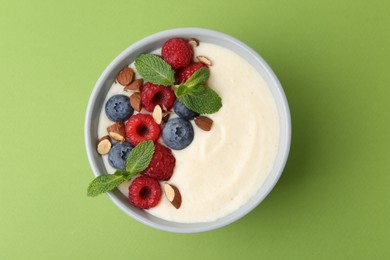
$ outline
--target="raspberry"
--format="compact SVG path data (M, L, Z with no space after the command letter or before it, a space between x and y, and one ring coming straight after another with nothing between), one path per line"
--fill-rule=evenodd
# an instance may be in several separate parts
M160 180L168 180L172 176L176 161L170 149L158 143L155 143L155 151L151 161L149 165L142 173L143 174L154 178Z
M131 204L138 208L144 209L148 209L153 207L157 205L161 198L162 191L160 185L158 181L150 177L146 176L139 176L133 180L129 187L129 200Z
M127 138L130 143L135 146L142 142L142 141L151 140L155 141L159 138L160 134L160 128L158 124L154 120L152 116L147 114L136 114L131 117L126 123L125 129Z
M184 39L178 38L171 38L164 43L161 51L162 57L167 63L171 65L174 70L178 69L183 68L190 64L191 61L193 57L193 49L191 45L186 41Z
M193 73L199 69L204 67L207 68L207 65L204 64L200 62L196 62L192 63L186 67L180 70L177 75L177 84L183 83L189 79L192 75Z
M176 98L174 92L172 88L160 85L153 84L149 82L147 82L146 84L145 82L141 95L141 99L142 105L147 111L152 112L157 104L162 108L166 107L164 108L168 111L172 108Z

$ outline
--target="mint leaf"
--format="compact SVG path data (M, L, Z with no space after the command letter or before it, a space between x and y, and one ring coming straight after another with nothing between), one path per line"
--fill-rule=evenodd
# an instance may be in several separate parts
M128 172L122 170L118 170L113 174L106 174L96 177L90 184L87 191L87 196L94 197L101 194L112 190L125 181L131 178Z
M139 173L148 167L153 156L155 150L153 141L149 140L148 141L144 141L142 142L132 149L128 158L126 162L126 171L127 171L132 174L135 174Z
M179 100L181 102L187 107L192 110L200 114L211 114L217 112L222 106L222 102L220 97L215 91L210 88L203 85L209 78L210 73L208 68L201 68L196 71L193 74L184 84L182 84L175 89L175 94Z
M125 181L130 179L142 171L149 166L151 160L154 153L154 144L152 140L142 142L132 149L128 158L126 162L126 170L118 170L113 174L107 174L96 177L90 184L87 190L87 196L94 197L98 195L112 190Z
M174 75L175 73L171 66L167 63L160 57L156 55L150 54L141 54L135 61L135 66L137 71L145 80L154 84L162 85L166 86L170 86L174 84L175 79Z
M208 87L202 85L198 85L193 87L185 89L185 87L180 88L176 89L175 93L180 102L182 102L185 106L194 111L200 114L211 114L217 112L222 106L222 102L220 97L215 91ZM176 92L178 92L182 95L177 95Z
M188 86L186 86L182 84L183 85L180 85L176 88L174 92L176 93L174 94L178 97L181 96L189 91L190 90L186 87Z
M199 85L203 85L208 79L210 75L209 69L204 67L195 71L192 75L192 76L183 84L189 88Z

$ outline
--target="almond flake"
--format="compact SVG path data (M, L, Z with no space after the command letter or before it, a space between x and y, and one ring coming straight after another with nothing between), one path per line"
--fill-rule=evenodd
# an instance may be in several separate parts
M205 116L199 116L194 118L195 124L201 129L205 131L210 131L213 123L213 120Z
M171 184L165 183L164 186L164 192L166 196L166 197L176 209L179 209L181 205L182 201L181 195L180 192L177 187Z
M190 38L188 41L188 43L195 47L199 46L199 41L198 40L194 38Z
M152 114L153 118L157 124L161 124L162 120L162 110L160 106L158 105L156 105L154 109Z
M123 90L127 92L133 91L137 92L141 92L142 90L143 83L143 79L138 79L136 80L135 80L130 84L126 86L125 86Z
M107 131L108 133L113 139L118 141L122 143L125 141L125 126L123 122L117 122L107 127Z
M162 118L162 122L166 123L169 119L170 117L170 113L165 113L167 114L164 114Z
M204 56L198 56L196 57L198 61L208 66L211 66L212 64L210 60Z
M98 143L97 148L98 153L102 155L107 154L110 150L112 145L111 140L108 134L100 139Z
M121 85L125 86L129 84L133 81L134 75L134 71L130 68L126 66L122 71L120 71L117 77L117 80Z
M142 108L141 99L141 94L138 92L134 93L130 96L130 104L131 106L135 111L140 112Z

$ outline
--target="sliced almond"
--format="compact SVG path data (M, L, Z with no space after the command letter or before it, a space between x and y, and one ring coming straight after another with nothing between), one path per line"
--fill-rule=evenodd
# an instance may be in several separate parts
M132 107L132 108L138 112L140 112L142 108L141 99L141 94L137 92L135 93L133 93L130 97L130 103Z
M162 105L162 111L167 112L165 111L169 111L168 110L165 105Z
M141 92L142 90L143 83L143 79L138 79L136 80L135 80L130 84L124 87L124 91L131 92L129 91Z
M189 40L188 38L188 43L195 47L199 46L199 41L198 40L194 38L190 38Z
M162 122L166 123L169 119L170 117L170 113L165 113L162 118Z
M153 118L157 124L161 124L162 120L162 110L160 106L158 105L156 105L154 109L152 114Z
M212 64L210 60L204 56L198 56L196 57L198 61L208 66L211 66Z
M118 83L124 86L128 85L133 81L134 75L134 71L130 68L126 66L122 71L120 71L117 77L117 81L120 82Z
M166 196L166 197L176 209L180 208L182 201L181 195L180 192L176 186L166 183L164 185L164 192Z
M194 118L195 124L201 129L205 131L210 131L213 123L213 120L205 116L199 116Z
M108 134L100 139L98 143L97 148L98 153L102 155L107 154L110 150L112 145L111 140Z
M108 133L113 139L118 141L122 143L123 142L125 141L125 126L123 122L117 122L107 127L107 131Z

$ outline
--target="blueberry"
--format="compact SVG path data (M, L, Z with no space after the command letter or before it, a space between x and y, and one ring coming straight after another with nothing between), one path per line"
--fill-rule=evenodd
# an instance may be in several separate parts
M199 114L193 111L188 108L182 103L177 99L176 98L173 109L178 116L184 119L189 120L193 119L194 117L199 116Z
M108 161L110 165L114 168L122 170L126 170L126 162L129 155L133 147L130 143L126 142L120 143L119 142L114 144L110 151L108 155Z
M131 107L129 97L124 95L114 95L106 102L105 106L105 110L107 117L111 120L115 122L125 121L129 119L135 110Z
M165 144L172 149L177 150L181 150L188 146L193 140L194 136L194 130L192 124L187 120L180 118L175 118L169 120L165 125L162 133L162 137Z

